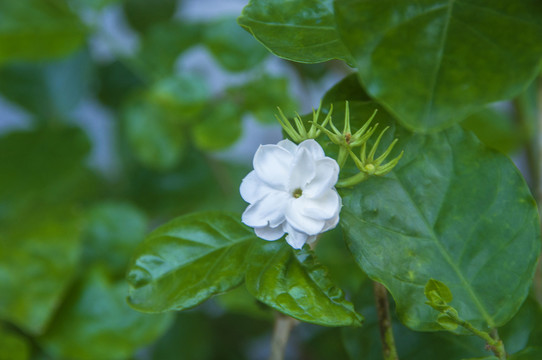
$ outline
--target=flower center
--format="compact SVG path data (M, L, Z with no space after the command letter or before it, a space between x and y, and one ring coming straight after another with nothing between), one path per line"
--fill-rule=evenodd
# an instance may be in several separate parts
M299 188L298 188L294 190L293 194L292 194L294 198L298 198L301 197L302 193L302 190Z

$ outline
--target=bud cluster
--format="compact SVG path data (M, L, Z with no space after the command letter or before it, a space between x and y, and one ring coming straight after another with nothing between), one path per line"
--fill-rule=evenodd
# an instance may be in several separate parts
M397 138L391 143L383 153L378 156L376 154L382 138L389 126L382 130L369 150L367 143L376 131L379 125L377 122L373 127L371 124L376 115L377 109L359 130L352 134L351 127L349 105L346 101L344 125L341 132L334 124L332 118L333 106L331 105L328 113L320 125L318 122L321 110L321 103L317 111L313 110L313 120L308 123L312 124L307 132L301 118L297 113L293 120L297 129L294 129L294 127L279 108L279 114L281 115L276 117L286 133L295 142L299 143L308 139L315 139L323 133L335 144L339 146L339 151L337 161L341 169L350 157L360 172L348 178L340 180L337 184L338 187L343 187L352 186L367 179L371 175L381 176L390 172L397 164L403 154L403 150L397 157L385 162L398 140ZM353 151L359 146L359 156ZM327 128L328 124L330 129Z

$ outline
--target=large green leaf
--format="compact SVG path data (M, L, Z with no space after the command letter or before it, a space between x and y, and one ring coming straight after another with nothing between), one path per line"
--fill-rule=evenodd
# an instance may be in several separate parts
M285 59L306 63L316 63L334 59L341 59L349 62L350 54L341 41L335 25L335 20L333 15L332 0L294 0L290 1L272 0L251 0L245 8L238 20L239 24L248 31L274 54Z
M352 189L342 190L343 204L341 222L350 249L359 264L370 277L386 286L396 300L398 313L403 323L415 330L440 330L435 320L438 313L425 304L423 287L431 277L443 282L452 290L453 300L450 305L458 310L461 317L484 329L503 325L517 312L527 293L540 247L540 232L536 205L523 179L511 161L506 157L487 149L471 133L466 133L458 127L430 136L414 135L386 120L385 111L379 111L377 121L387 123L394 128L383 139L384 144L394 137L399 137L398 150L404 149L405 154L394 171L384 178L371 178ZM365 120L376 106L372 103L352 104L351 114Z
M343 291L336 286L330 278L325 267L319 264L313 252L308 250L294 250L284 241L266 242L260 239L252 248L247 257L248 265L246 275L246 287L257 299L283 313L302 321L327 326L360 326L364 319L356 313L351 303L345 299Z
M96 267L91 269L81 283L76 286L44 335L37 340L54 359L73 359L84 360L107 359L115 360L126 359L133 355L136 350L152 342L166 330L171 323L172 318L171 314L142 314L132 310L126 303L125 298L127 284L123 281L114 281L110 280L104 268Z
M20 0L16 1L0 1L0 64L12 60L42 60L60 56L70 53L81 45L85 37L85 29L75 14L70 11L66 1L62 0Z
M195 306L216 294L232 289L242 283L244 276L244 264L250 242L256 241L254 233L240 222L239 216L216 212L205 212L182 216L162 226L150 234L137 250L129 271L130 294L128 300L131 306L143 312L161 312L169 310L181 310Z
M33 334L41 333L60 304L64 294L72 279L77 265L80 250L79 243L80 226L77 218L70 211L49 209L40 213L28 214L24 217L19 219L17 225L7 229L3 227L0 231L0 318L10 321L26 331Z
M414 2L397 0L379 1L349 0L335 0L335 15L342 40L351 52L359 71L359 78L371 96L379 100L408 128L420 131L442 129L462 119L467 115L487 103L512 97L525 88L538 72L542 53L542 8L537 0L512 1L504 0L426 0Z

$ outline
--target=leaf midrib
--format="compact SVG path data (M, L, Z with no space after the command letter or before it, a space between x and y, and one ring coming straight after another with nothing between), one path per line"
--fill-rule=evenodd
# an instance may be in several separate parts
M474 302L476 306L490 327L494 327L493 318L489 315L480 301L474 290L463 275L461 271L453 261L448 251L444 248L439 239L432 226L431 226L418 205L414 200L410 192L406 188L397 174L394 175L397 182L401 187L413 205L419 216L423 221L429 231L430 239L433 241L446 261L452 268L457 275L461 283Z

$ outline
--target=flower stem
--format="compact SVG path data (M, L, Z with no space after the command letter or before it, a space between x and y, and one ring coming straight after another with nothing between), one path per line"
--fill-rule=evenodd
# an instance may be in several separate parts
M377 282L373 282L374 293L379 322L381 342L382 342L383 360L398 360L398 357L395 345L392 328L391 317L389 309L389 305L386 288L381 284Z
M298 321L286 315L279 313L277 313L275 320L274 328L272 337L271 348L271 355L269 360L283 360L286 347L291 330L297 325Z

